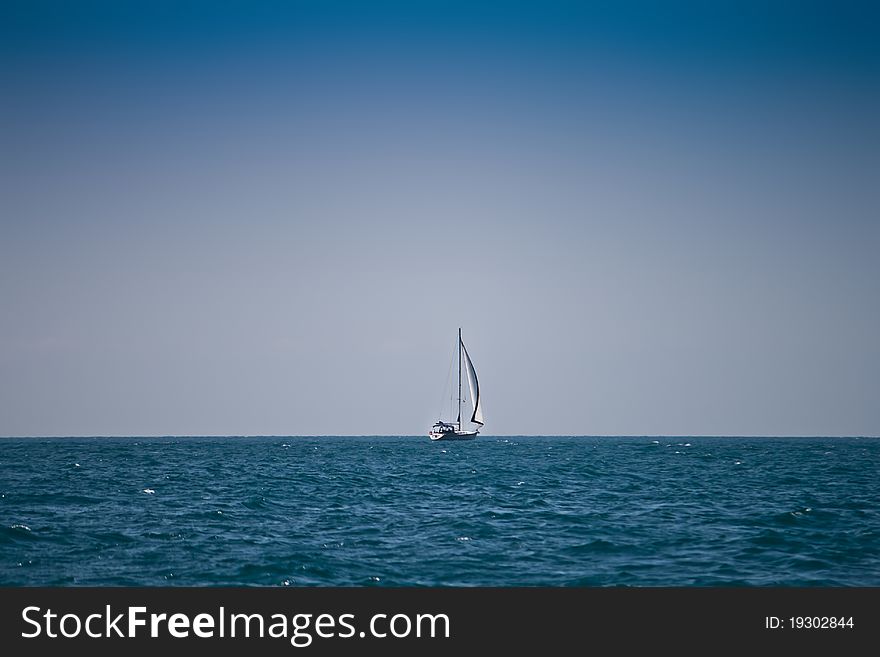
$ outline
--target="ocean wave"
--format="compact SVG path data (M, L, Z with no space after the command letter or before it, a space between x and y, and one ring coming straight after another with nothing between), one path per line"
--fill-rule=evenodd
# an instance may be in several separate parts
M6 441L0 473L0 543L11 557L0 562L0 582L33 585L82 585L407 586L693 586L880 585L880 563L873 554L880 537L880 481L871 465L880 462L880 440L810 440L684 438L497 438L440 448L426 439L382 437L366 439L206 439L77 441Z

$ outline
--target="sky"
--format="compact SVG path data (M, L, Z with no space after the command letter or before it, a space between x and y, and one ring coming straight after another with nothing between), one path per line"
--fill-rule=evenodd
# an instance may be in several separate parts
M419 435L437 420L459 326L481 383L486 435L880 435L880 19L871 4L844 2L336 2L33 2L5 2L0 9L0 436L137 435Z

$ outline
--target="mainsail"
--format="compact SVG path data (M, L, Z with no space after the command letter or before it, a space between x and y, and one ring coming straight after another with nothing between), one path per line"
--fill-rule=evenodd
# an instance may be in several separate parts
M481 405L478 381L475 370L467 351L462 340L461 345L463 354L471 400L474 409L471 422L482 425L484 424Z

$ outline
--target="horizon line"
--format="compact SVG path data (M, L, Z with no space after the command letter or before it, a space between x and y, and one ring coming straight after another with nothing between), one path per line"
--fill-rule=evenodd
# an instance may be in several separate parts
M137 439L179 438L389 438L422 438L427 434L134 434L130 435L112 434L76 434L74 435L1 435L0 439L43 439L114 438ZM542 438L549 437L572 438L776 438L795 439L818 438L857 438L878 439L880 435L868 435L836 434L832 435L812 434L564 434L550 433L548 434L480 434L485 438Z

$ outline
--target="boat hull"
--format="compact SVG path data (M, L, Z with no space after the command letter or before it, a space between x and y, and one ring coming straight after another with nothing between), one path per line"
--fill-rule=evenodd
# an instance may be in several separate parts
M432 441L442 440L474 440L477 436L479 432L477 431L456 431L452 432L432 432L428 434Z

